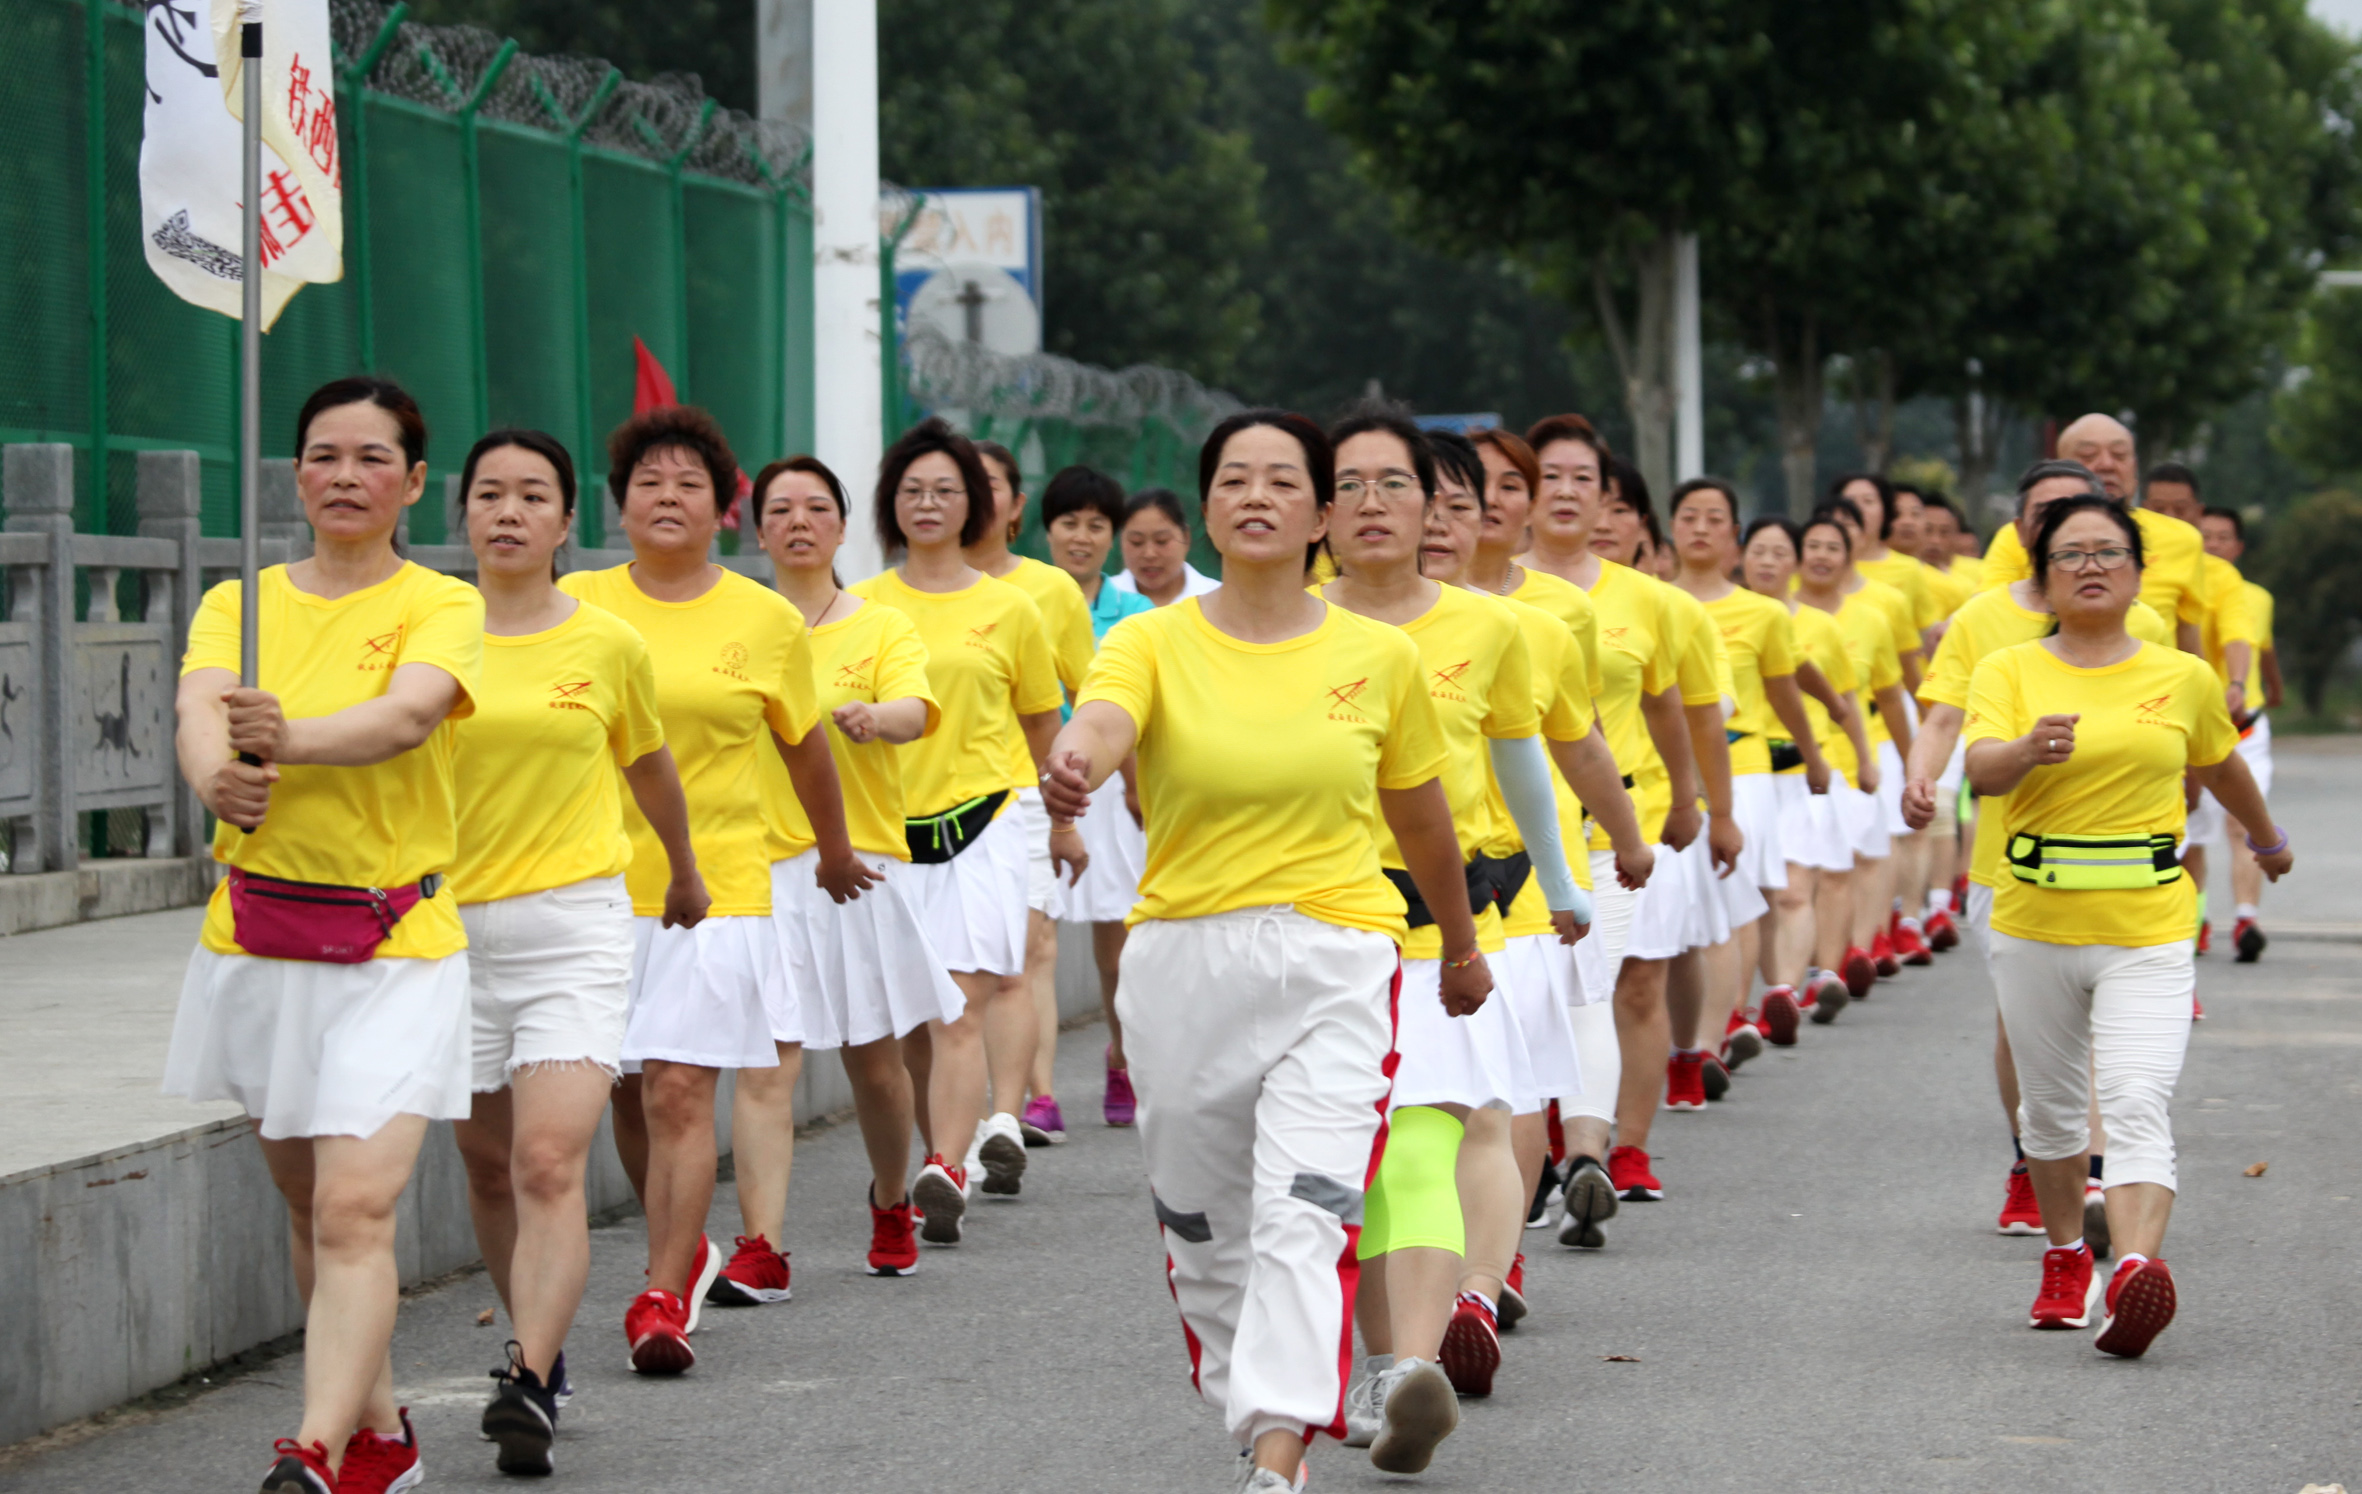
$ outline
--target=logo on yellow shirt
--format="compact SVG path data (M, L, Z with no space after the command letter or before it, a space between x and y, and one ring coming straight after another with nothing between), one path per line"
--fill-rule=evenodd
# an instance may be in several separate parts
M1365 722L1369 719L1356 704L1358 697L1365 691L1369 682L1366 676L1355 681L1329 689L1328 694L1333 703L1327 713L1330 720L1352 722Z
M745 671L749 658L749 652L743 644L733 642L722 645L714 672L742 681L749 681Z
M991 636L997 629L998 623L989 623L968 629L965 641L967 646L981 650L989 649Z
M553 699L548 702L549 707L554 709L588 711L593 709L579 698L587 693L594 683L589 680L569 682L557 682L551 687Z
M1466 699L1460 688L1461 678L1472 665L1473 660L1464 660L1457 663L1432 671L1431 697L1453 701L1461 701Z
M874 662L874 655L843 666L837 670L834 683L837 688L859 691L866 691L871 687L870 670Z
M1620 645L1628 631L1628 627L1623 626L1601 628L1600 633L1601 640L1606 643Z
M2171 692L2136 704L2136 724L2145 724L2168 726L2172 724L2163 714L2172 699Z
M404 630L400 625L391 631L364 639L364 651L355 668L365 671L380 671L391 670L397 666L399 649Z

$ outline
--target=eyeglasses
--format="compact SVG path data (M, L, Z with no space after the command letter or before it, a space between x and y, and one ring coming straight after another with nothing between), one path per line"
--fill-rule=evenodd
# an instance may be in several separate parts
M1409 495L1416 487L1411 479L1398 476L1387 476L1373 484L1361 479L1345 479L1337 481L1334 489L1337 496L1350 500L1360 498L1373 487L1386 499L1396 499Z
M2122 569L2131 562L2133 552L2128 547L2113 546L2089 550L2060 550L2050 552L2046 558L2050 568L2078 572L2096 567L2100 571L2112 571Z
M952 502L965 500L966 490L963 486L941 485L930 488L920 484L912 483L903 485L897 489L897 497L916 505L926 504L931 501L938 506L949 506Z

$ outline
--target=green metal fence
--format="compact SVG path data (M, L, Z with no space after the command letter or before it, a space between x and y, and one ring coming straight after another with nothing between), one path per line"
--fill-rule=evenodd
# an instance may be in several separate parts
M722 110L677 80L637 85L593 59L532 57L476 28L419 26L374 0L334 0L346 218L345 279L301 290L263 344L263 453L290 456L293 413L323 379L368 370L399 379L418 397L430 426L431 499L412 516L415 539L443 539L442 484L478 432L502 423L540 426L567 441L588 481L604 473L603 434L631 411L634 335L664 362L683 398L711 408L751 462L811 445L811 235L804 142L783 127ZM144 10L103 0L0 0L0 242L9 246L10 273L0 285L0 441L62 441L76 446L79 526L89 532L131 533L136 452L193 447L203 456L206 532L236 532L237 324L177 300L145 267L137 176L144 90ZM599 542L599 505L588 504L585 539Z

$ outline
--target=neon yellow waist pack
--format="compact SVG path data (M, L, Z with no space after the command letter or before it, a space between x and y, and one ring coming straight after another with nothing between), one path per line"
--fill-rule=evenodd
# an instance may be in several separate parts
M2006 849L2011 872L2019 880L2055 890L2138 890L2168 885L2182 877L2175 835L2160 834L2143 837L2086 837L2013 833Z

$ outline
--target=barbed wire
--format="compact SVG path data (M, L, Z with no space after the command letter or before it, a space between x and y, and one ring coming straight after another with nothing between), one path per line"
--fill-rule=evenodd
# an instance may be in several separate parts
M1011 356L947 337L938 329L922 325L912 328L904 344L912 396L924 406L1013 419L1055 418L1086 426L1134 426L1157 419L1188 440L1199 439L1223 418L1244 406L1232 394L1207 388L1176 370L1142 364L1114 372L1045 352Z
M512 57L479 107L480 116L561 136L580 125L586 143L665 164L678 159L685 171L717 178L809 193L809 133L789 122L760 119L714 104L694 74L668 73L644 82L623 79L601 58L520 54ZM464 109L504 45L502 37L476 25L430 26L404 20L364 82L371 90L451 114ZM367 52L382 30L391 7L380 0L332 0L331 25L336 49L347 66Z

